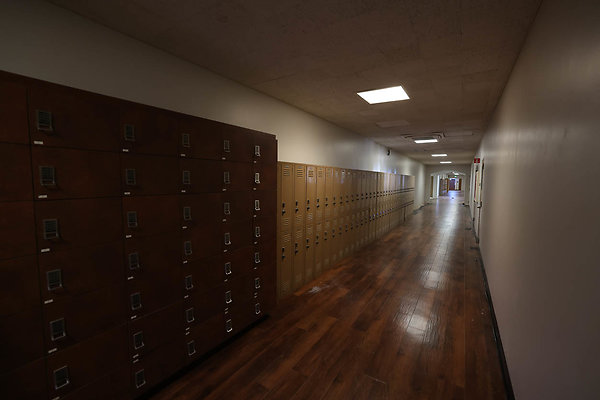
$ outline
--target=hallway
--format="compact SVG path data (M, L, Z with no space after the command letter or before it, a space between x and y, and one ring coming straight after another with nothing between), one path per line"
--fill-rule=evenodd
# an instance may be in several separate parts
M471 399L506 399L478 255L470 226L469 213L461 197L449 196L432 202L382 239L362 250L299 291L290 299L284 300L270 317L197 365L185 375L155 395L153 399Z

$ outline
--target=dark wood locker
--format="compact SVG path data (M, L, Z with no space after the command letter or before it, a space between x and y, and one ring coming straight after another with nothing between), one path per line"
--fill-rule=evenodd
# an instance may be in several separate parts
M25 202L0 202L0 259L14 258L32 254L35 254L35 230L33 202L29 201Z
M187 262L183 265L181 281L182 289L182 298L186 299L198 292L204 292L218 286L223 284L225 277L231 274L238 269L233 267L233 262L229 261L231 264L226 267L223 255L220 254ZM235 250L231 255L238 253Z
M276 265L276 258L280 256L277 255L276 243L274 239L269 241L264 241L259 243L254 246L253 269L272 269L274 272ZM285 255L286 250L280 249L282 255Z
M206 291L193 293L183 301L183 316L184 326L192 328L194 326L217 314L222 314L226 307L224 283L222 283Z
M226 124L221 124L220 129L223 142L223 146L221 146L221 159L223 160L250 163L253 159L253 139L251 134L247 130L234 126Z
M255 131L252 131L253 145L253 158L256 163L260 163L269 164L273 165L277 163L277 141L274 135L269 134Z
M181 157L212 160L221 160L221 155L224 150L224 144L221 135L221 123L201 118L185 115L179 115L177 132L178 132L179 153Z
M179 160L174 157L170 157L151 155L143 155L123 153L121 156L121 190L126 195L148 195L177 194L180 190L182 179L179 169Z
M0 318L18 313L31 307L39 307L40 301L37 261L35 255L17 258L0 261L0 272L2 279L0 282Z
M54 301L43 306L43 328L46 352L50 353L64 349L110 329L126 323L125 284L121 284L71 297Z
M257 218L264 217L271 217L276 215L277 211L277 192L273 190L265 191L259 190L261 191L255 191L251 193L252 198L251 203L253 215ZM287 218L288 212L287 208L283 208L279 211L280 215L285 209L285 213L280 217L287 217L285 218L281 218L281 224L284 220L289 223L289 218ZM287 230L288 230L292 227L290 226Z
M275 241L276 233L276 222L274 218L263 217L253 219L253 227L252 231L253 243L256 244L261 243L267 241Z
M192 159L180 159L180 171L178 180L181 192L190 194L207 193L221 193L226 186L225 181L231 179L224 174L222 162L210 160Z
M246 192L224 192L220 197L220 208L221 214L219 215L223 220L230 221L237 221L246 219L253 214L254 207L252 201L253 194L247 190Z
M227 280L224 285L224 309L235 307L243 303L245 304L251 301L253 296L252 286L251 282L254 274L252 275L243 275Z
M138 362L131 365L131 374L130 379L131 397L138 397L170 376L183 366L184 362L184 354L181 350L181 345L179 339L159 347Z
M155 235L170 232L181 231L181 219L182 211L179 205L179 197L176 195L164 195L162 196L146 196L122 197L123 212L122 221L125 238L135 238Z
M128 342L131 360L134 362L137 360L142 359L157 348L165 344L179 339L183 330L183 324L181 318L182 302L177 303L159 310L151 314L135 319L128 324Z
M9 316L0 317L0 338L2 338L2 346L0 346L0 373L4 373L9 370L16 368L43 356L44 352L43 348L41 308L39 307L29 307Z
M282 163L281 166L281 202L279 212L281 224L279 228L282 232L287 232L292 230L294 215L295 217L294 194L294 164ZM262 202L261 207L262 209Z
M45 359L41 358L5 373L0 373L0 398L4 399L37 400L47 398L46 377L46 370L44 360ZM14 364L9 367L14 368Z
M253 182L253 190L276 190L277 186L277 172L273 165L267 164L253 164L253 174L252 178Z
M223 187L224 191L245 191L252 190L254 182L254 178L251 164L239 162L226 161L222 163L224 182L225 183Z
M23 144L29 144L27 109L26 85L16 81L17 78L3 72L0 76L0 120L3 122L0 125L0 142L16 143Z
M235 221L228 221L222 224L222 245L221 245L223 252L228 252L233 250L251 245L253 243L252 238L253 238L252 221L250 218L245 220Z
M123 245L121 241L105 244L68 250L43 253L39 255L39 279L43 302L50 302L62 299L72 299L77 296L91 291L101 289L122 283L125 278L123 260Z
M223 279L234 279L240 276L248 275L253 269L255 265L255 246L247 246L236 250L225 253L222 258L222 262L223 264L221 270L224 272Z
M37 146L32 148L33 184L36 199L65 199L95 197L120 196L121 188L119 182L120 176L119 157L117 153L56 148Z
M131 398L130 391L130 365L123 365L98 379L84 386L69 393L67 396L61 397L61 400L103 400L107 399L114 400L128 400Z
M224 236L222 230L224 223L207 221L205 225L183 230L182 235L181 253L183 257L184 263L202 259L212 255L218 255L223 253L224 241Z
M189 363L197 359L210 350L225 340L225 331L224 324L225 322L223 313L218 313L197 324L185 333L182 343L183 352L187 358L186 363Z
M94 198L92 199L64 200L43 201L35 203L38 244L38 248L41 253L71 249L83 246L113 242L120 240L122 236L121 222L121 198Z
M275 304L275 276L273 268L257 268L249 281L251 298L249 302L251 306L257 303L261 303L258 310L256 310L255 317L263 316L266 313L271 311Z
M62 397L95 381L109 372L117 369L121 366L126 365L128 360L127 333L127 325L122 325L62 350L48 355L46 363L48 392L50 398Z
M178 155L177 115L175 113L146 106L127 103L123 103L120 110L120 145L123 152L172 156Z
M7 143L0 143L0 160L2 160L2 167L0 170L0 202L7 201L32 201L31 172L30 147L26 145Z
M229 309L225 310L224 316L225 322L224 326L226 338L230 338L247 328L254 320L254 314L251 306L249 302L237 304Z
M218 193L203 193L201 194L188 194L179 196L179 209L181 226L187 229L200 228L208 225L219 224L228 217L227 208L222 200L222 194ZM232 194L233 197L238 194Z
M90 93L70 88L45 83L31 85L29 91L29 127L32 144L56 147L73 148L93 150L119 151L120 140L119 133L119 112L118 107L119 101Z

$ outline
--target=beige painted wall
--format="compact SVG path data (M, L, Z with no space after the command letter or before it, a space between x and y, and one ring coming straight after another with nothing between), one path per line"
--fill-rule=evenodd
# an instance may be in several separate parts
M19 74L116 97L275 134L279 142L279 160L361 169L416 175L417 189L416 198L421 199L424 186L424 165L409 158L397 155L387 156L385 148L365 138L336 126L312 115L222 77L46 2L34 0L10 0L0 2L0 69Z
M598 253L600 246L600 168L598 164L600 145L600 2L589 0L546 0L542 6L481 145L479 155L485 162L480 236L481 248L516 398L520 400L536 399L598 399L600 395L600 311L600 263Z

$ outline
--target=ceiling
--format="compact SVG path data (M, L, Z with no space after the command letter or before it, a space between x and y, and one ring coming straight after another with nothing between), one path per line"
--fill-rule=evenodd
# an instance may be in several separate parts
M482 133L500 96L541 0L203 0L50 0L54 3L88 18L318 116L426 164L435 164L440 161L431 157L433 152L443 152L455 163L470 163L481 139ZM402 85L411 98L406 101L369 105L355 92L397 85ZM441 131L444 137L436 144L417 145L402 135L425 135Z

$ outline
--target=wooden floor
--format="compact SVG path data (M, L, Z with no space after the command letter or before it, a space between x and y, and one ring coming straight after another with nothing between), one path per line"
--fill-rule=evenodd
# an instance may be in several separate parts
M273 315L210 357L187 374L159 392L151 399L291 399L502 399L506 398L478 257L468 216L468 208L461 205L462 199L448 197L433 201L404 224L326 273L279 305Z

